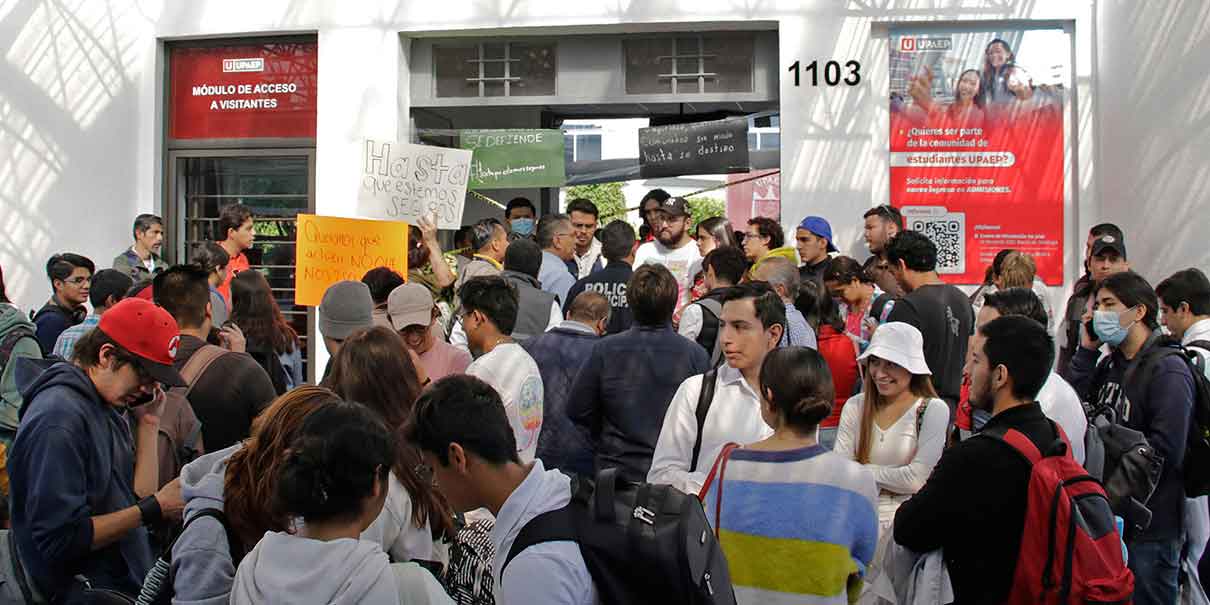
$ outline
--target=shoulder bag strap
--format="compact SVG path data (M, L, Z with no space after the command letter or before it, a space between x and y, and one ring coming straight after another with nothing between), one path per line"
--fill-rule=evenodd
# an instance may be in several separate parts
M180 371L182 377L188 385L184 388L183 395L187 398L198 379L208 369L211 364L229 352L222 348L214 345L206 344L195 352Z
M721 529L721 511L725 472L726 466L732 452L741 446L737 443L728 443L720 454L721 463L719 466L718 485L716 493L715 512L715 522L714 526L716 537L719 537Z
M704 374L695 411L697 428L689 472L696 472L698 466L703 437L704 427L716 388L717 370L712 368Z
M509 563L520 553L531 546L542 543L556 541L578 541L575 522L571 509L572 503L564 507L539 514L524 525L514 540L501 567L499 577L502 583L504 573Z

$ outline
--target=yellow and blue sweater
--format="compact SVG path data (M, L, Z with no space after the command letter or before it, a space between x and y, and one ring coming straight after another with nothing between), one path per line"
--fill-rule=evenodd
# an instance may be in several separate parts
M726 557L739 604L840 604L856 602L865 570L873 557L878 539L877 490L872 472L817 445L787 451L735 450L728 461L722 483L721 513L717 513L719 481L710 481L703 501L711 523L717 522L721 545Z

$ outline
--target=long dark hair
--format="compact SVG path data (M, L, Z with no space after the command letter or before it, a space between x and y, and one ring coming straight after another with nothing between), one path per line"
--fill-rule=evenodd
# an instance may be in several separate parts
M698 230L706 230L716 241L717 247L723 247L727 246L734 247L739 247L735 237L735 232L727 219L721 216L704 219L697 227Z
M329 389L304 384L279 397L253 421L250 438L229 457L224 475L224 512L248 551L268 531L288 531L290 524L290 516L273 506L278 467L285 461L287 451L298 435L306 418L322 407L341 403L340 398Z
M983 86L982 79L982 75L979 70L969 69L962 72L955 81L954 86L954 101L949 107L948 112L953 116L957 115L958 107L958 102L960 98L960 84L963 77L969 73L973 73L979 81L979 85L972 99L972 104L979 109L983 109L984 105L983 95L981 94Z
M258 271L243 271L234 276L231 281L232 304L231 321L238 325L250 341L269 347L277 354L284 354L296 350L301 346L296 332L285 319L272 295L272 291L266 278Z
M11 303L10 299L7 296L6 289L3 276L3 270L0 266L0 303Z
M979 92L976 96L984 106L991 98L1002 92L1008 94L1007 82L996 91L996 85L997 78L1000 73L1005 73L1011 68L1015 66L1015 54L1008 42L1000 38L995 38L985 46L983 61L983 70L981 76L981 83ZM991 65L988 54L994 44L1001 44L1007 52L1008 56L1003 66L998 69Z
M416 368L401 337L394 331L381 325L356 331L347 338L334 358L331 372L324 383L347 400L362 404L378 413L383 419L398 445L392 470L413 501L412 521L418 528L430 521L434 536L452 530L452 510L431 484L422 479L417 470L422 461L419 450L404 438L404 427L422 390Z

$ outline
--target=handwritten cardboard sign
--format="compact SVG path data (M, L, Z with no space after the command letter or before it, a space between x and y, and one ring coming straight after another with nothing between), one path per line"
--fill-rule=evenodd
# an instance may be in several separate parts
M358 213L366 217L417 222L420 217L437 215L437 227L444 229L457 229L461 227L472 151L366 138L363 145L361 179L358 195Z
M543 187L560 187L565 183L564 148L564 137L562 131L546 129L517 129L513 130L465 130L460 132L460 147L473 151L469 187L474 190L485 189Z
M369 269L382 266L392 267L401 275L407 276L407 257L409 224L404 222L369 220L299 214L296 244L296 304L316 307L321 302L323 294L330 285L343 280L360 280Z
M750 171L749 151L747 141L747 120L743 118L730 118L721 120L643 128L639 130L640 175L645 178L703 174L722 174Z

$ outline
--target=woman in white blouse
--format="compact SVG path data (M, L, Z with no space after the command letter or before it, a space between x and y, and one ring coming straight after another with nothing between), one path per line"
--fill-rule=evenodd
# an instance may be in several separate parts
M881 326L874 332L870 345L859 359L865 365L863 392L849 399L843 409L835 446L835 453L864 465L873 471L879 491L879 544L865 584L870 586L880 564L897 508L922 487L942 453L949 416L948 405L937 396L931 382L931 372L924 358L922 333L907 323L893 322Z

